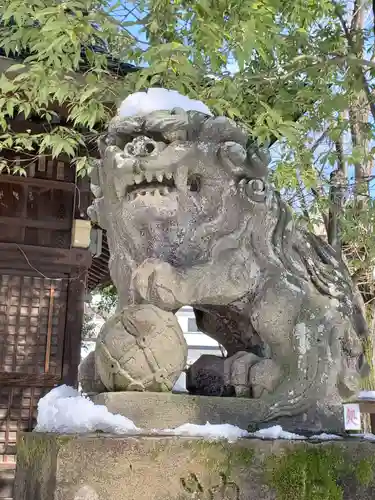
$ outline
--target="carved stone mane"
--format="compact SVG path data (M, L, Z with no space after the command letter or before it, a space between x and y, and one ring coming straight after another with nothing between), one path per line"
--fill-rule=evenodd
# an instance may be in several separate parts
M342 307L352 318L354 328L359 338L363 339L369 336L368 326L363 314L363 304L361 299L353 288L353 284L348 269L339 254L323 239L301 227L296 227L293 215L290 208L281 198L279 193L275 192L275 197L279 206L277 222L271 239L274 250L287 270L297 278L306 281L310 280L318 292L331 298L339 301ZM289 257L293 251L299 256L305 271L301 272L300 266L296 266L295 261Z

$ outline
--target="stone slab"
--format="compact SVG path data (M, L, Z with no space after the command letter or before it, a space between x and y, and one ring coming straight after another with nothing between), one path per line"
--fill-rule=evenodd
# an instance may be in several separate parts
M261 423L258 419L260 401L255 399L222 397L195 396L182 394L143 392L108 392L92 396L92 400L97 404L105 405L111 413L120 414L134 421L137 426L146 430L174 428L186 423L201 425L208 423L215 424L229 423L243 429L268 427L275 424L282 425L284 429L294 432L317 433L321 431L339 433L344 432L343 411L341 404L331 408L326 404L316 409L310 408L310 414L306 413L297 417L282 418L270 423Z
M343 500L369 500L375 498L374 472L375 468L375 443L348 440L339 442L325 442L314 444L301 441L261 441L253 439L243 439L234 443L202 441L198 439L166 436L116 436L104 435L66 436L46 434L26 433L19 437L14 500L236 500Z

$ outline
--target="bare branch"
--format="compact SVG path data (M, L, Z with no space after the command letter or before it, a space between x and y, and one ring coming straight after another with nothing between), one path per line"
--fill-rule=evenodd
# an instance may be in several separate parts
M363 35L357 32L362 29L364 12L364 4L362 0L355 0L353 10L352 22L350 29L342 15L340 6L333 0L333 4L335 7L336 14L342 26L348 46L348 59L353 62L353 55L360 64L357 68L359 80L362 82L362 86L366 96L373 117L375 120L375 105L371 91L363 69L360 65L369 67L373 67L372 60L370 65L363 64L364 60L361 58L363 51L362 49L363 43L358 44L357 41L358 37ZM375 6L375 0L373 0L374 4ZM354 32L355 38L353 35Z

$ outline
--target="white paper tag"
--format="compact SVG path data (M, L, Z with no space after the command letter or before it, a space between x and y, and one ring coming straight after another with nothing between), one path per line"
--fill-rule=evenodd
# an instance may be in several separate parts
M345 430L352 430L361 431L361 416L359 404L343 404L344 412L344 422Z

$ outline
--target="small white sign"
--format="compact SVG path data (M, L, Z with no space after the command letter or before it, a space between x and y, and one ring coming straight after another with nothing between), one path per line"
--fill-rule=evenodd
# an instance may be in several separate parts
M361 416L359 404L343 404L344 410L344 422L345 430L360 431L361 429Z

